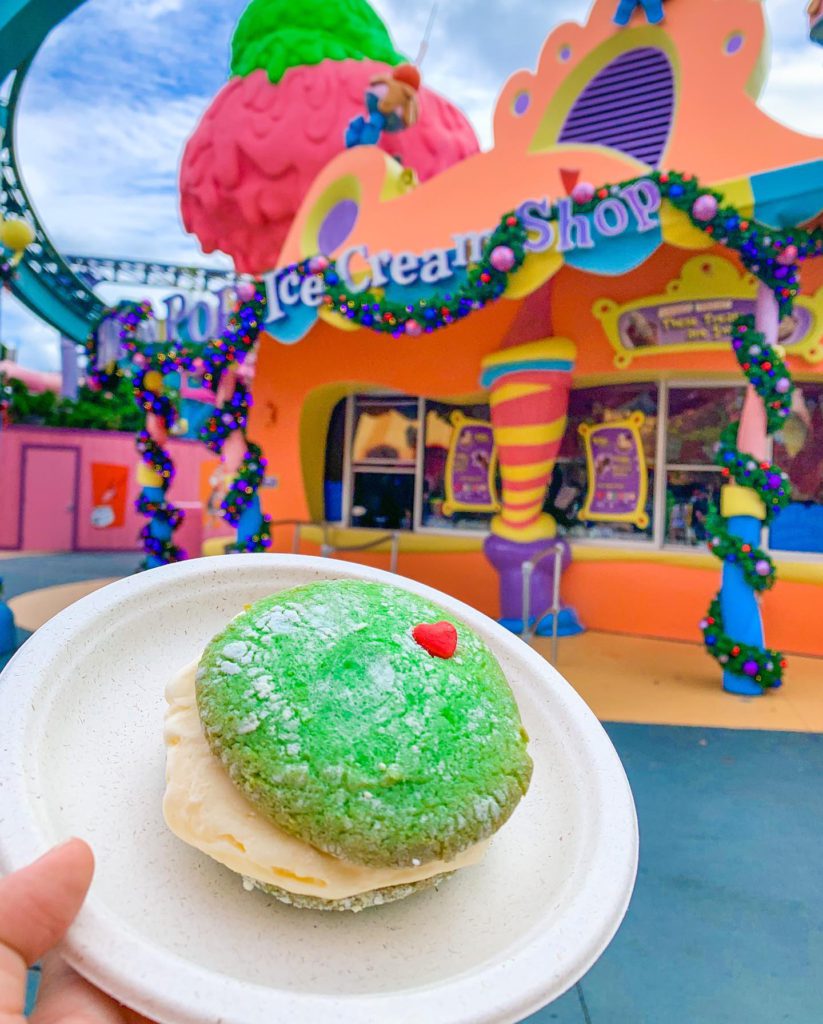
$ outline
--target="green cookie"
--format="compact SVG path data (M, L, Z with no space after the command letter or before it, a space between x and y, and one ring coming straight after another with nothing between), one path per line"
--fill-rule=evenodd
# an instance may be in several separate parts
M261 600L239 616L208 645L197 672L197 706L212 751L222 759L236 785L282 829L319 849L346 861L373 866L414 866L436 860L447 860L493 833L508 819L529 784L532 765L514 697L493 654L474 632L434 604L395 586L343 580L309 584ZM413 639L414 626L446 620L457 628L457 646L452 657L435 657Z

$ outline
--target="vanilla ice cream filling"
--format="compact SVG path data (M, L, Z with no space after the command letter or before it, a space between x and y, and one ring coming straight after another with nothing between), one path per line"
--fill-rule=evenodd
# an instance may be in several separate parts
M242 876L298 894L329 900L340 900L373 890L413 883L480 862L489 840L473 845L450 862L435 861L408 868L374 868L350 863L322 852L288 834L264 817L231 781L221 761L211 751L203 731L196 702L195 680L197 661L186 667L170 682L166 690L167 709L164 734L167 749L166 782L163 811L168 827L181 839Z

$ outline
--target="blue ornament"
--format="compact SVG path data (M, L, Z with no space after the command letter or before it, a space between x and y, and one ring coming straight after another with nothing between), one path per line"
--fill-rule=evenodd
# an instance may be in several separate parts
M614 16L614 23L622 27L627 26L636 7L642 6L644 10L649 23L655 25L661 23L664 18L662 0L620 0L617 10Z
M669 195L673 197L678 197L682 195L685 190L681 185L677 184L673 184L669 189Z
M717 642L717 638L713 635L710 634L705 636L705 644L708 646L714 646Z

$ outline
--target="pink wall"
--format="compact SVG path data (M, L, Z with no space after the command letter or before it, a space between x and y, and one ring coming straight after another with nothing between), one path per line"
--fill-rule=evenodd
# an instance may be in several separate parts
M138 532L146 521L134 511L134 502L140 492L136 479L137 458L134 434L21 426L13 426L0 431L0 549L25 548L23 522L28 517L42 517L45 522L57 511L64 515L67 507L74 503L76 520L74 530L75 550L139 550ZM176 504L194 503L194 507L186 508L186 520L174 536L190 555L199 555L203 537L232 532L222 525L204 525L200 497L201 464L215 458L200 442L189 440L171 440L169 447L177 472L168 497ZM55 487L52 494L46 486L47 501L39 501L35 507L21 508L24 454L27 447L77 450L79 467L77 494L65 493L66 486ZM129 467L124 526L100 529L92 525L91 514L93 506L92 463L104 463ZM43 528L30 531L43 536ZM46 525L33 518L34 526ZM43 480L39 488L43 494Z

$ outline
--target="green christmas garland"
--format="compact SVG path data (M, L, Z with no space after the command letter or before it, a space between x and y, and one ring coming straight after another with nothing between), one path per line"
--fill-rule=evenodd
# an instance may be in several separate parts
M778 351L766 343L764 336L756 331L753 316L741 316L734 323L732 346L742 370L764 403L768 433L773 434L781 428L791 410L793 387L786 365ZM707 651L726 669L752 680L764 689L781 685L785 660L780 652L739 643L725 631L719 593L712 602L707 617L700 623ZM723 430L715 459L725 477L757 493L765 509L765 524L770 523L778 511L790 502L791 488L787 474L775 465L758 461L737 447L737 425L731 424ZM725 521L716 513L709 520L710 550L725 563L739 566L749 586L757 593L770 589L776 580L775 566L767 552L745 543L729 531Z
M286 268L284 272L296 272L300 277L319 273L325 284L324 304L331 310L371 330L399 337L406 335L416 336L445 327L504 295L510 276L521 267L525 256L526 229L516 212L507 212L485 245L479 263L469 266L467 280L454 289L406 304L380 297L372 288L356 293L343 282L334 264L320 255ZM719 244L737 252L746 268L773 291L782 313L788 313L799 290L798 262L823 254L823 230L810 232L797 228L779 232L751 218L744 218L733 205L723 205L720 193L700 185L693 175L674 172L651 172L646 175L596 189L588 185L586 201L572 200L572 214L592 213L599 202L640 181L655 181L663 198L688 216L694 226L709 235ZM555 203L542 216L547 222L557 219L559 209Z
M369 329L399 337L404 335L415 337L448 326L501 297L507 287L509 275L521 267L526 254L527 231L519 217L512 211L505 214L485 245L480 263L468 266L467 280L455 289L444 293L436 292L427 298L420 298L410 304L377 297L373 291L354 292L344 284L335 267L325 257L317 256L290 269L303 276L310 274L321 274L325 287L323 301L327 308Z

